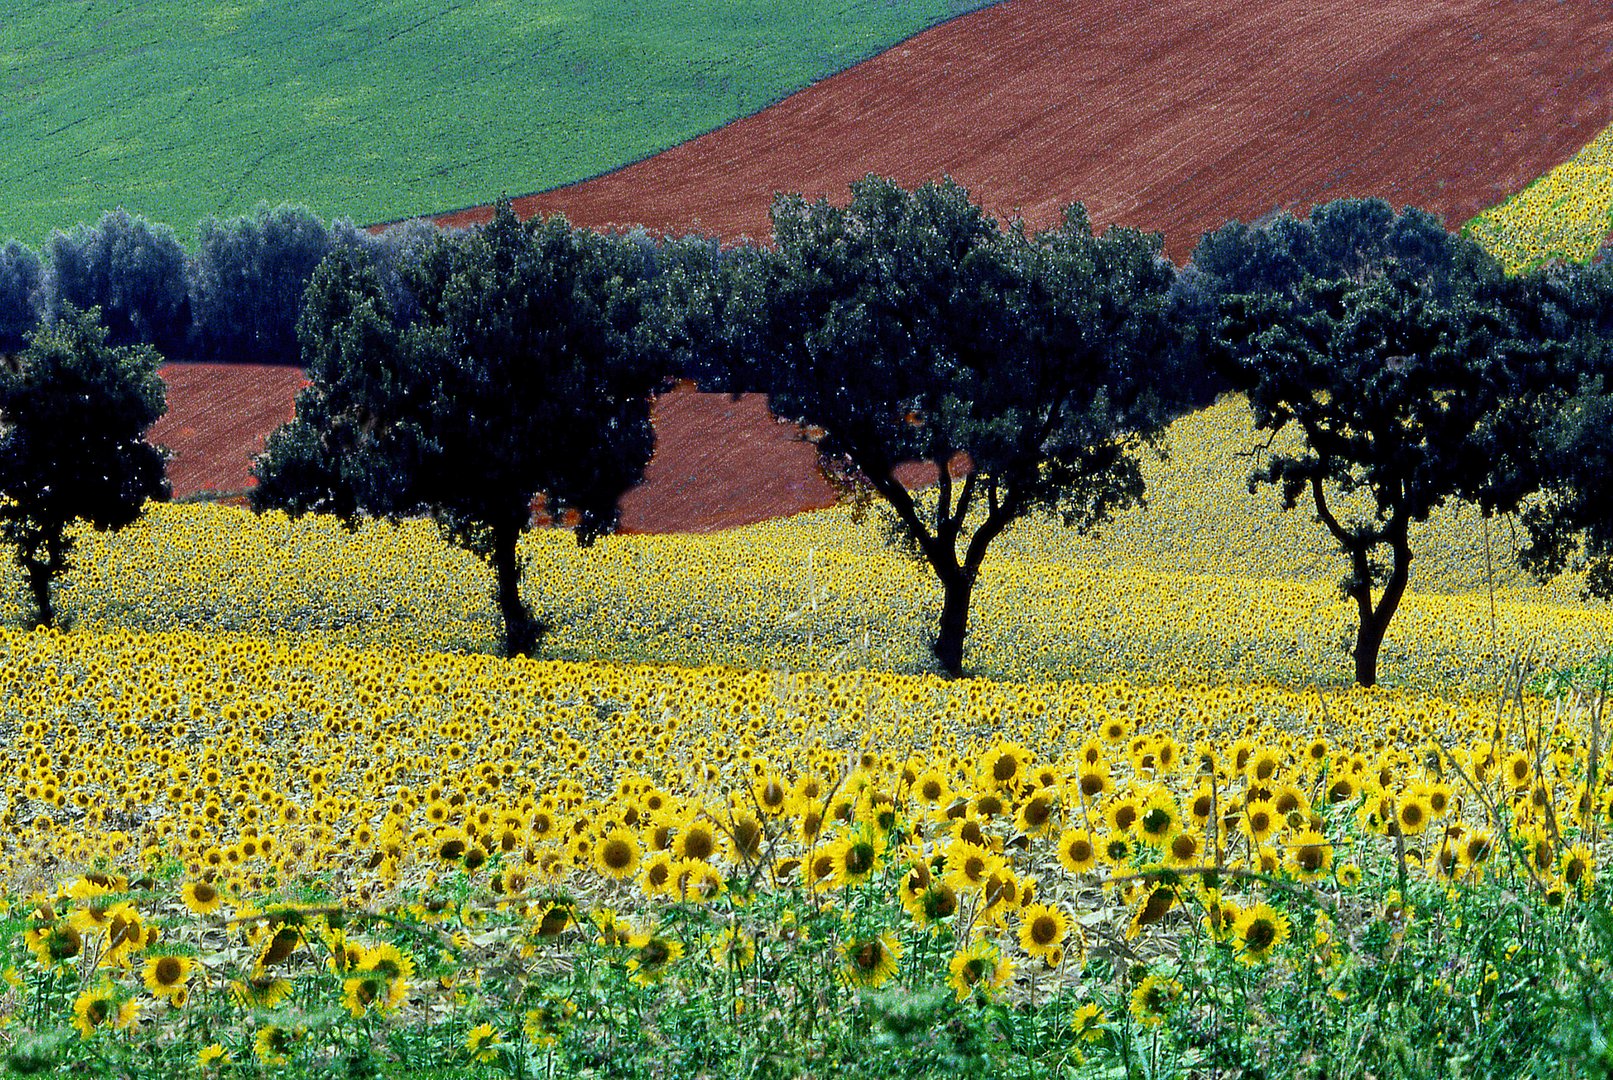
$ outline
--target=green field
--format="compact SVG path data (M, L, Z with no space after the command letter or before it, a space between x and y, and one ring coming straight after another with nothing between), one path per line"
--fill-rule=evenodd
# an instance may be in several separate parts
M93 220L117 204L186 232L204 215L242 213L261 201L305 203L322 215L371 222L467 205L573 182L642 158L752 112L954 15L989 5L986 0L730 0L720 5L690 5L670 0L432 0L204 2L200 0L18 0L0 21L0 235L38 245L56 228Z

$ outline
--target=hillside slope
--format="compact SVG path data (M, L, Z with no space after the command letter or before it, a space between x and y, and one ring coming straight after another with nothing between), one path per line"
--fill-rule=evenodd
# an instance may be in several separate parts
M1337 197L1374 195L1435 210L1454 228L1565 160L1613 121L1613 9L1605 4L1468 0L1360 4L1354 0L1163 0L1145 5L1099 0L1012 0L936 28L742 121L604 177L516 201L520 213L563 211L575 223L766 238L771 195L781 190L845 201L848 183L872 171L911 184L950 173L992 210L1046 225L1064 203L1081 199L1097 221L1164 231L1171 256L1183 259L1203 232L1233 218L1249 220L1279 208L1300 208ZM456 225L487 218L484 208L438 218Z
M556 0L516 5L497 0L286 0L219 3L208 0L10 0L0 18L0 233L39 245L53 228L94 220L118 204L187 233L203 215L245 213L261 200L305 203L325 217L376 221L493 199L501 193L570 183L651 154L749 113L985 0L727 0L719 6L670 0Z

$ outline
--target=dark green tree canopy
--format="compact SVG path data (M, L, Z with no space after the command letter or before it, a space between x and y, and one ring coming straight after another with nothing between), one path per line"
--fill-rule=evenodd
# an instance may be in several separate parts
M1407 528L1450 499L1467 499L1500 510L1515 489L1499 482L1495 453L1505 442L1494 421L1517 390L1513 357L1519 346L1518 305L1510 300L1497 265L1473 241L1447 233L1433 217L1412 208L1397 216L1380 200L1327 203L1303 221L1284 216L1258 231L1235 223L1207 236L1194 254L1194 270L1216 282L1220 323L1212 351L1234 385L1247 392L1257 429L1276 434L1292 427L1303 437L1299 451L1271 451L1249 485L1274 484L1288 510L1305 497L1350 562L1341 589L1357 602L1360 620L1355 651L1357 681L1375 683L1380 642L1408 584L1412 554ZM1360 493L1368 510L1352 516L1340 511L1338 496Z
M934 654L947 672L960 673L970 595L989 544L1013 521L1033 512L1057 513L1071 526L1092 529L1143 494L1135 450L1155 437L1168 417L1161 364L1172 334L1163 312L1175 270L1160 254L1160 239L1120 228L1095 238L1080 206L1070 208L1059 228L1031 236L1019 223L1004 231L951 181L910 191L872 176L855 185L848 208L781 197L772 209L777 251L765 253L733 314L753 365L746 385L767 390L772 411L822 432L816 442L824 462L883 498L895 517L895 532L937 573L946 595ZM934 506L926 506L896 479L894 468L908 459L928 462L937 470ZM953 477L954 460L967 461L960 480Z
M7 240L0 248L0 355L20 350L26 342L26 336L38 323L38 301L42 278L42 262L35 252L14 240Z
M421 312L415 325L398 331L382 282L362 250L343 248L331 254L312 280L299 330L310 386L299 399L297 420L274 436L258 466L254 506L334 512L351 521L359 514L430 514L453 540L491 562L510 655L535 652L544 629L520 600L517 546L539 497L554 517L574 511L576 539L585 546L617 526L619 497L640 479L654 444L649 415L651 396L664 382L647 313L646 262L639 244L572 228L561 217L519 223L506 200L484 230L439 238L423 252L411 278Z
M1541 351L1530 372L1530 389L1515 425L1534 434L1532 468L1522 470L1521 487L1538 487L1538 496L1524 503L1521 517L1529 540L1520 552L1521 563L1543 579L1573 568L1585 571L1588 595L1613 599L1613 264L1601 259L1594 267L1562 266L1539 272L1529 283L1539 300L1530 309L1537 314L1529 332Z
M0 531L28 579L41 626L54 622L51 583L68 568L72 542L68 529L80 521L100 530L121 528L137 520L147 499L168 497L162 452L145 440L145 432L165 411L164 387L156 372L161 358L148 346L111 347L96 310L80 311L68 305L60 318L36 331L25 351L0 367Z
M169 225L151 223L120 208L105 214L96 226L79 225L69 232L54 232L45 248L48 267L42 287L42 310L48 318L64 317L67 308L99 308L111 345L151 344L166 358L183 354L190 330L190 309L186 273L186 254Z
M329 232L319 218L304 207L260 205L252 215L221 220L211 216L200 223L187 268L193 325L192 357L200 360L270 364L291 362L297 354L296 326L301 300L312 274L332 245Z

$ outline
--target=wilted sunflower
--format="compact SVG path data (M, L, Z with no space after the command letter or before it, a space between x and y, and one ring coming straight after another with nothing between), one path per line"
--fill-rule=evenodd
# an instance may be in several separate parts
M948 985L954 989L958 1001L962 1002L977 994L988 1000L992 999L1011 978L1012 967L993 943L977 938L969 947L953 956L949 962L949 974Z
M1136 938L1144 929L1161 921L1175 905L1178 895L1176 887L1168 885L1160 885L1149 889L1128 925L1127 939Z
M841 945L842 965L839 970L842 980L851 986L877 988L895 975L902 950L900 943L890 931L878 935L853 939Z

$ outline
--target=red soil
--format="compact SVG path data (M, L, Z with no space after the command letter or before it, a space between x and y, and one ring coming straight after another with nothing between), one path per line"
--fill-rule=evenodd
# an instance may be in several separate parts
M643 483L623 497L621 532L709 532L832 505L836 495L817 470L815 449L799 437L799 428L773 419L762 395L745 395L737 401L682 386L658 398L653 412L658 442ZM159 369L168 391L169 413L152 428L151 440L173 451L167 472L176 498L203 493L240 493L252 485L248 467L270 431L293 416L295 395L307 382L298 369L224 364L168 364ZM898 477L914 487L933 481L933 466L909 465L899 468Z
M817 469L817 450L803 438L796 426L776 420L767 409L764 395L748 394L735 401L729 395L700 393L683 385L657 399L653 415L657 438L656 451L646 468L644 481L623 498L620 531L641 533L710 532L834 505L837 495ZM896 477L911 488L935 481L934 465L911 463L898 467ZM960 473L967 459L954 462L953 474Z
M1348 196L1375 196L1431 209L1454 227L1569 157L1613 120L1613 10L1606 4L1540 0L1264 0L1231 5L1224 0L1011 0L937 28L757 114L634 165L578 185L515 200L518 213L564 211L575 224L766 238L771 195L782 190L845 201L848 183L872 171L912 184L950 173L992 211L1046 226L1069 201L1084 201L1095 221L1164 231L1171 257L1183 260L1202 233L1223 223ZM834 495L815 470L814 452L752 396L741 401L678 390L657 405L658 449L642 485L624 499L623 528L635 531L705 531L827 505ZM298 375L249 367L214 373L169 370L172 413L153 437L180 450L171 470L177 492L246 487L245 465L269 429L289 415ZM491 217L486 207L438 216L442 224L467 224Z
M1203 232L1226 222L1349 196L1376 196L1433 210L1455 227L1566 159L1613 121L1613 9L1606 4L1516 0L1264 0L1231 5L1224 0L1013 0L934 29L759 113L612 174L515 201L518 213L563 211L576 224L767 238L771 195L782 190L844 202L848 183L872 171L912 184L950 173L992 211L1045 226L1069 201L1084 201L1095 221L1164 231L1172 258L1184 259ZM468 224L491 216L487 207L438 216L443 224Z
M150 441L171 450L168 473L174 496L181 498L203 492L238 493L253 485L248 472L252 456L262 451L267 434L294 415L294 396L307 382L299 368L221 364L192 364L172 363L158 369L166 385L168 413L151 428Z

